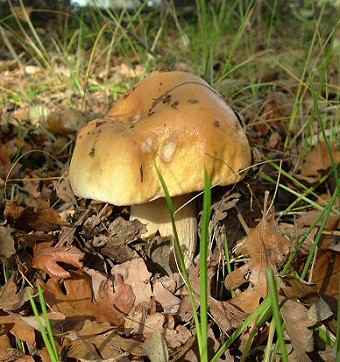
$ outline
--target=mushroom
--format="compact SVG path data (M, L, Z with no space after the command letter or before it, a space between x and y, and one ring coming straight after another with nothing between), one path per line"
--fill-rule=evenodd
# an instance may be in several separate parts
M69 177L74 193L79 196L109 203L119 206L127 205L131 206L131 218L136 218L147 225L146 237L159 231L162 237L172 237L172 228L156 166L164 179L170 194L177 208L187 202L192 192L201 191L204 187L204 169L209 173L213 185L227 185L237 183L242 177L241 170L249 166L251 159L250 148L245 134L235 114L218 93L199 77L185 72L175 71L173 72L155 72L138 84L129 94L118 101L104 118L92 121L79 131L69 170ZM188 202L176 216L176 225L181 245L183 246L187 260L191 260L195 251L197 230L194 203Z

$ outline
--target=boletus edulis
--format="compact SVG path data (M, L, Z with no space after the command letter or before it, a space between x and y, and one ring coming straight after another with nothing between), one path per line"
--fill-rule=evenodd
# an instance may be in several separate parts
M172 228L164 197L164 193L157 172L158 168L177 207L187 202L193 192L201 191L204 187L204 170L209 174L213 185L229 185L238 182L242 177L241 170L247 168L251 161L251 153L247 138L235 114L219 94L200 78L190 73L176 71L172 72L155 72L138 84L128 95L117 101L105 118L92 121L79 131L69 170L69 177L74 193L79 196L109 203L119 206L126 205L131 206L131 218L137 218L147 226L146 238L158 231L162 237L172 237ZM180 242L183 247L187 260L191 260L195 252L197 233L197 224L194 203L190 202L176 214L176 224Z

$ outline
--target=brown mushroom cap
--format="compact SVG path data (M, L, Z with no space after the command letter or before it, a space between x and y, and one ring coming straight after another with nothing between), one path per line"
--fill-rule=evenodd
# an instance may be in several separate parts
M251 157L248 141L233 111L215 91L203 80L189 73L181 72L156 72L141 82L127 96L116 103L106 118L93 121L80 130L71 162L69 173L70 181L76 195L118 205L128 205L144 203L164 196L155 167L156 164L167 185L171 196L180 195L204 189L204 169L210 174L214 185L226 185L235 183L241 179L240 170L249 166Z

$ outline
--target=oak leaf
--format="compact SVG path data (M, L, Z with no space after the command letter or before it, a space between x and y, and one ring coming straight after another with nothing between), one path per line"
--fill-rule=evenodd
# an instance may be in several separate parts
M85 254L75 247L54 247L50 246L50 243L41 243L36 245L34 249L34 254L32 262L32 265L34 268L42 270L48 273L49 275L59 279L64 278L70 278L71 274L60 266L57 262L60 262L71 265L77 268L82 268L83 264L81 261Z

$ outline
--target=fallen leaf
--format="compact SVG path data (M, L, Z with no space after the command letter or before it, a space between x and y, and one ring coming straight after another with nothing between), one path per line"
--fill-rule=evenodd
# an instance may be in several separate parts
M315 224L316 227L320 225L321 221L320 220L319 218L323 211L319 210L311 210L309 211L304 213L300 216L298 217L296 221L296 225L300 228L301 228ZM336 230L338 225L340 222L340 217L336 215L330 214L325 222L324 229L327 230ZM318 218L319 220L317 223Z
M7 259L16 253L15 247L14 244L14 240L11 233L11 228L3 226L0 226L0 259Z
M142 258L137 258L130 261L127 261L122 264L113 266L111 272L113 275L120 274L123 278L125 283L131 286L133 292L136 298L134 303L137 305L140 303L149 303L150 299L153 295L150 282L151 273L148 271L144 261Z
M295 275L289 275L281 278L281 291L286 297L290 299L305 298L317 296L317 289L315 284L307 282L299 278Z
M248 289L234 297L229 301L245 312L250 313L254 311L258 306L260 302L267 294L267 288L266 269L270 267L277 269L284 261L289 252L291 242L279 233L277 224L274 219L274 213L263 217L259 224L254 228L250 229L248 236L237 246L237 254L249 255L249 260L246 264L227 275L225 282L226 289L233 289L239 287L245 283L249 283Z
M11 168L11 163L10 156L7 145L5 144L1 144L0 147L0 177L6 177L8 174Z
M308 312L306 307L302 304L296 301L288 300L284 302L281 308L282 315L285 323L285 328L288 334L298 360L302 362L307 362L311 360L307 354L308 352L312 352L314 348L313 341L313 330L309 328L315 324L315 321L311 321L308 317Z
M162 283L162 280L157 280L153 285L153 292L155 299L162 307L165 314L177 314L180 306L181 300L164 287Z
M243 312L235 303L235 305L230 301L219 301L211 297L209 300L209 310L213 319L217 324L224 332L228 332L232 328L237 328L247 316L245 312Z
M175 349L183 345L187 342L189 341L192 336L192 335L188 328L183 325L178 325L175 329L171 329L167 328L164 331L164 336L166 341L169 348Z
M69 180L67 178L63 178L58 181L59 182L54 182L54 186L58 197L60 199L66 203L75 204L75 196L71 187Z
M21 307L25 302L29 300L29 297L32 292L32 288L28 287L22 289L18 291L17 285L14 280L14 274L0 290L0 309L7 311L12 311L17 309Z
M27 322L29 317L23 317L18 314L11 313L10 315L0 316L0 325L7 325L9 332L17 338L27 343L31 346L35 346L36 343L35 338L35 332L33 327Z
M51 208L47 208L35 210L30 207L23 207L19 206L14 202L6 202L5 211L4 213L9 223L20 230L31 231L31 230L44 231L46 232L55 230L59 228L59 226L66 224L61 218L57 211Z
M84 320L88 318L91 319L95 318L97 321L108 322L113 325L118 326L123 325L125 317L133 306L134 300L134 296L130 287L124 283L122 277L117 277L115 281L115 289L111 280L107 279L101 283L98 292L97 300L94 299L91 280L85 274L73 273L72 278L60 282L56 279L52 278L47 282L45 287L47 302L51 305L52 309L60 312L68 318Z
M322 142L316 145L307 155L300 169L300 175L308 181L312 181L313 182L319 179L321 172L326 170L330 168L332 164L332 161L329 154L328 149L326 144ZM340 151L335 144L331 148L332 153L332 157L335 163L340 163Z
M4 334L0 336L0 361L3 361L10 360L10 355L12 348L9 337L5 334Z
M64 278L70 278L72 275L57 263L61 262L67 264L79 269L82 268L83 264L81 261L85 254L75 247L54 247L50 246L50 243L41 243L36 245L34 249L34 254L32 262L32 267L38 269L42 270L46 272L51 276L59 279Z
M164 315L158 312L150 314L146 317L145 321L141 327L142 327L140 330L143 334L145 338L149 338L155 331L163 332L163 328L166 320Z
M319 250L313 269L312 280L317 286L318 290L321 295L337 299L339 292L340 265L340 254L329 250Z
M161 332L159 331L155 331L150 337L145 340L143 346L146 353L151 362L165 362L169 361L169 354L166 342Z
M143 343L130 338L124 338L120 336L107 324L86 320L82 328L72 339L70 343L67 347L67 356L70 358L80 359L83 361L110 361L115 360L119 361L119 358L131 356L141 357L145 355L143 347ZM71 335L75 335L73 331ZM101 330L99 335L99 330Z

